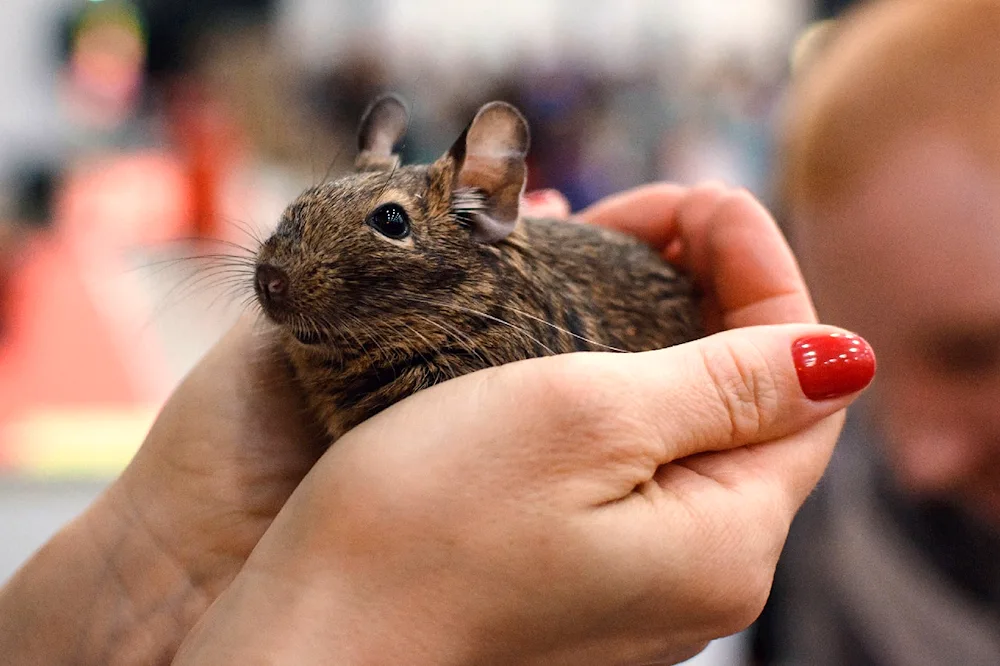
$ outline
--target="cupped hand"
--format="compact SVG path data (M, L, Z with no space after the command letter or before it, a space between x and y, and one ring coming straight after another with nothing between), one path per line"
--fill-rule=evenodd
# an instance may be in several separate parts
M638 237L661 251L665 258L689 273L701 289L707 329L711 332L758 324L791 323L815 323L816 314L797 263L773 219L760 203L746 190L727 188L717 183L708 183L691 188L669 183L657 183L636 188L604 199L576 216L576 220L608 227ZM525 215L572 219L568 202L556 190L545 190L525 198Z
M135 539L141 537L158 550L161 561L168 562L187 587L188 627L231 581L287 499L326 448L326 441L308 411L272 329L249 315L242 318L198 364L167 401L136 456L88 514L101 522L113 514Z
M713 638L737 631L753 621L767 596L773 570L792 517L825 468L842 422L842 412L871 378L875 362L866 343L840 330L818 326L797 266L771 217L749 195L709 186L692 190L660 184L612 198L581 214L584 220L621 229L645 238L690 272L704 292L707 316L716 334L691 344L643 354L577 354L527 361L462 377L412 396L350 432L325 454L296 490L233 582L188 637L176 663L216 663L259 659L263 664L332 661L339 663L667 663L688 657Z
M172 395L133 462L102 500L100 510L110 509L148 536L188 577L207 603L230 581L290 494L325 450L325 439L307 411L285 358L269 326L247 315L215 346ZM616 228L650 242L691 273L700 286L711 331L759 323L815 322L815 316L795 260L767 212L748 194L712 185L692 188L657 183L608 198L580 214L582 221ZM556 192L548 191L543 196L525 199L526 214L568 217L569 207Z

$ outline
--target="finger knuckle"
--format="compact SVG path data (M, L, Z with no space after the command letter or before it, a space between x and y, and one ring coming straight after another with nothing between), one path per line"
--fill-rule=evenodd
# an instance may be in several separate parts
M728 421L730 438L735 442L750 442L756 440L776 417L778 408L777 383L766 356L757 346L748 341L731 341L723 344L705 345L702 349L702 360L717 394L719 408Z
M550 358L532 389L530 402L537 418L529 419L536 446L557 456L564 465L586 464L590 467L628 469L630 474L640 474L636 470L657 467L651 462L662 458L664 442L661 430L655 418L650 418L647 392L642 381L636 379L635 366L620 354L563 354Z
M727 184L722 179L709 179L696 183L692 191L695 193L702 193L716 195L724 194L728 188Z
M749 215L760 212L763 208L762 204L759 201L750 191L744 188L740 188L729 192L725 195L720 205L720 209L741 216Z
M705 205L716 205L725 199L727 191L726 185L719 181L707 181L698 184L691 189L688 198L689 204L701 203Z

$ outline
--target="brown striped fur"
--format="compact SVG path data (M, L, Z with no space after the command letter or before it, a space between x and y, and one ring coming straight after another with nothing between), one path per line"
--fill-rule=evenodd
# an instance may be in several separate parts
M366 169L306 191L287 208L277 228L260 250L256 261L280 267L288 276L287 306L264 308L267 315L284 329L287 350L311 404L333 439L386 407L425 387L483 368L543 355L584 351L643 351L682 343L702 335L691 285L649 247L621 234L574 222L520 218L507 237L493 243L476 240L474 216L491 194L461 187L454 150L433 164L398 167L389 159L385 170L371 169L372 155L366 155ZM413 234L403 242L387 239L365 223L369 213L389 201L401 205L409 215Z

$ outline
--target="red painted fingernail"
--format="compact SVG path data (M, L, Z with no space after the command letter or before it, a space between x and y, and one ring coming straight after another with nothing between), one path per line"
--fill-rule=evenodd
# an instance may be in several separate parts
M555 195L555 191L551 189L543 189L524 193L524 199L529 203L535 205L542 204L552 199Z
M869 344L861 337L846 333L836 333L801 338L793 344L792 353L800 384L805 395L810 399L816 401L840 397L854 393L868 386L874 376L876 368L875 355Z

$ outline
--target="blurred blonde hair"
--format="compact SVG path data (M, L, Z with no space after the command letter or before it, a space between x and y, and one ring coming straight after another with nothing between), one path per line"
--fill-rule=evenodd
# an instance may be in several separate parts
M778 174L777 191L782 207L793 210L801 200L817 204L850 190L853 184L867 175L894 140L932 126L949 132L989 165L1000 169L1000 0L884 0L866 3L832 25L816 47L807 50L806 62L797 68L791 87L781 141L782 167Z

